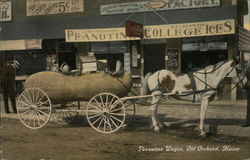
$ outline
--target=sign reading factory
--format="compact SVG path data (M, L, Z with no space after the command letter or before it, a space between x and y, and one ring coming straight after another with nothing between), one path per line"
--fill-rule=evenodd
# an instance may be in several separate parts
M11 2L0 2L0 21L11 21L12 19L12 15Z
M150 39L173 38L180 38L187 37L206 36L218 35L235 34L235 21L232 19L228 20L212 21L203 22L191 23L180 24L162 25L148 26L144 26L144 30L143 39ZM66 41L69 42L89 42L110 41L118 41L135 40L141 38L135 37L127 37L125 32L125 28L105 28L101 29L70 29L65 31Z
M82 0L26 0L26 4L27 16L47 15L64 13L83 12L84 10L84 1Z
M127 3L123 3L107 5L102 5L101 8L101 15L121 14L127 13L142 12L148 12L158 10L168 10L185 9L196 8L213 7L220 6L220 0L161 0L157 1L147 1L143 2Z

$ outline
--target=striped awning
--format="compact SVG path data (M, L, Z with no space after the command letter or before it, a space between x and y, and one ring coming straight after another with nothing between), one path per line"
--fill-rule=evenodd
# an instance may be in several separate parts
M250 52L250 31L240 26L238 26L238 48L240 51L249 52Z

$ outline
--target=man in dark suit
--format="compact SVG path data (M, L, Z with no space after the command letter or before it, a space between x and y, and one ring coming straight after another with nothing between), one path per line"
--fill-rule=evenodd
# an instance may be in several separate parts
M17 113L16 104L16 99L15 101L16 93L15 77L15 73L16 65L12 62L14 61L7 61L7 63L3 66L2 73L0 77L1 77L1 87L3 91L3 95L4 101L5 111L6 113L10 113L9 108L8 99L10 98L11 103L13 112L16 113Z

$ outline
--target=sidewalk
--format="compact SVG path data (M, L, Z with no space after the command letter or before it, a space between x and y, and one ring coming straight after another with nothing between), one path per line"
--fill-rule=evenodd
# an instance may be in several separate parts
M246 114L246 107L247 105L246 100L240 100L236 102L229 101L215 100L209 104L206 117L205 124L206 131L219 134L230 135L244 137L250 137L250 127L242 127L243 124L245 124ZM168 99L168 100L161 102L159 106L158 113L160 120L167 126L177 127L184 128L192 128L196 130L198 129L200 113L200 105L197 103L194 104L191 102L180 101L172 99ZM151 123L149 112L149 106L136 105L136 116L141 117L145 117L144 119ZM4 114L4 108L2 98L0 98L1 112L1 117L9 118L18 119L18 114ZM82 108L84 109L84 104L81 104Z

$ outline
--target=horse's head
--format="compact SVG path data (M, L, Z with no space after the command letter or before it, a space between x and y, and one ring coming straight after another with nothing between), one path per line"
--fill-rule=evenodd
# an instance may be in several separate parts
M229 75L236 84L236 86L238 86L242 87L246 86L247 81L246 70L243 63L239 63L239 61L235 60L233 60L231 65L232 67L232 69Z

